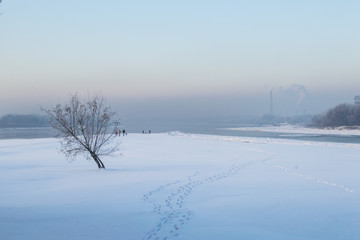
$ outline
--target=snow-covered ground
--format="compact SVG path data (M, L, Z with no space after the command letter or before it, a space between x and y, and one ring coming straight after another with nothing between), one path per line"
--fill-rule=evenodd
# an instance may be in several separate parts
M351 135L360 136L360 129L359 127L355 127L352 129L346 127L328 128L321 129L319 128L312 128L294 125L282 125L278 126L270 126L254 127L250 127L228 128L224 128L228 130L241 131L254 131L275 132L282 133L303 134L311 134L332 135Z
M360 239L360 145L354 144L307 142L287 140L185 134L176 132L167 134L131 134L122 138L121 153L103 159L107 170L98 170L95 163L80 158L69 164L57 150L59 145L57 139L0 140L0 239L38 239L124 239L194 239L199 240L224 239L295 240L299 239L350 240Z

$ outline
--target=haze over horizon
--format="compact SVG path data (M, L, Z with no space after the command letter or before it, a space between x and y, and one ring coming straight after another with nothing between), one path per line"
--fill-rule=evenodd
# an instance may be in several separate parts
M140 118L155 115L161 117L195 117L260 115L269 113L270 91L273 92L274 114L291 115L307 113L314 114L320 113L340 103L353 103L354 95L360 95L360 13L360 2L355 0L345 1L282 1L278 0L234 1L182 1L178 2L160 1L68 1L47 1L43 0L25 1L12 0L0 2L0 116L9 113L39 113L40 107L65 101L70 92L84 95L100 91L124 118Z

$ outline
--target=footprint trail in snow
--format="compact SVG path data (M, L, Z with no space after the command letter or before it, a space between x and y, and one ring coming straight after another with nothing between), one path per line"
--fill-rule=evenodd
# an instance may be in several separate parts
M192 211L184 206L184 202L189 196L193 190L203 184L210 183L221 180L225 178L237 175L243 169L259 163L263 163L271 159L271 157L263 159L250 161L238 165L234 164L227 171L217 174L209 176L202 176L197 172L183 181L179 180L159 187L143 195L143 200L152 204L154 212L158 214L161 218L157 225L147 233L147 235L142 239L147 240L165 240L177 238L180 234L180 232L186 223L190 221L192 215Z

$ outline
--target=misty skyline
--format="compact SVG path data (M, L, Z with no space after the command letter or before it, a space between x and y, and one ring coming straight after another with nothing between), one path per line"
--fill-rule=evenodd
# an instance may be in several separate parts
M163 117L190 117L260 115L270 113L270 91L273 92L273 114L289 115L321 113L340 103L353 103L354 95L360 95L360 30L360 1L261 1L182 1L178 2L158 1L53 1L37 0L28 2L13 0L0 3L0 81L0 115L11 113L39 113L40 105L45 106L66 100L69 92L77 92L82 95L100 90L119 114L132 118L156 115Z

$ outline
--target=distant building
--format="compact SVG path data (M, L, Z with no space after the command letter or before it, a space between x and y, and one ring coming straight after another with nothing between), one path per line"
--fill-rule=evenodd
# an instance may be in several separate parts
M354 98L354 103L356 104L360 104L360 95L356 96Z

